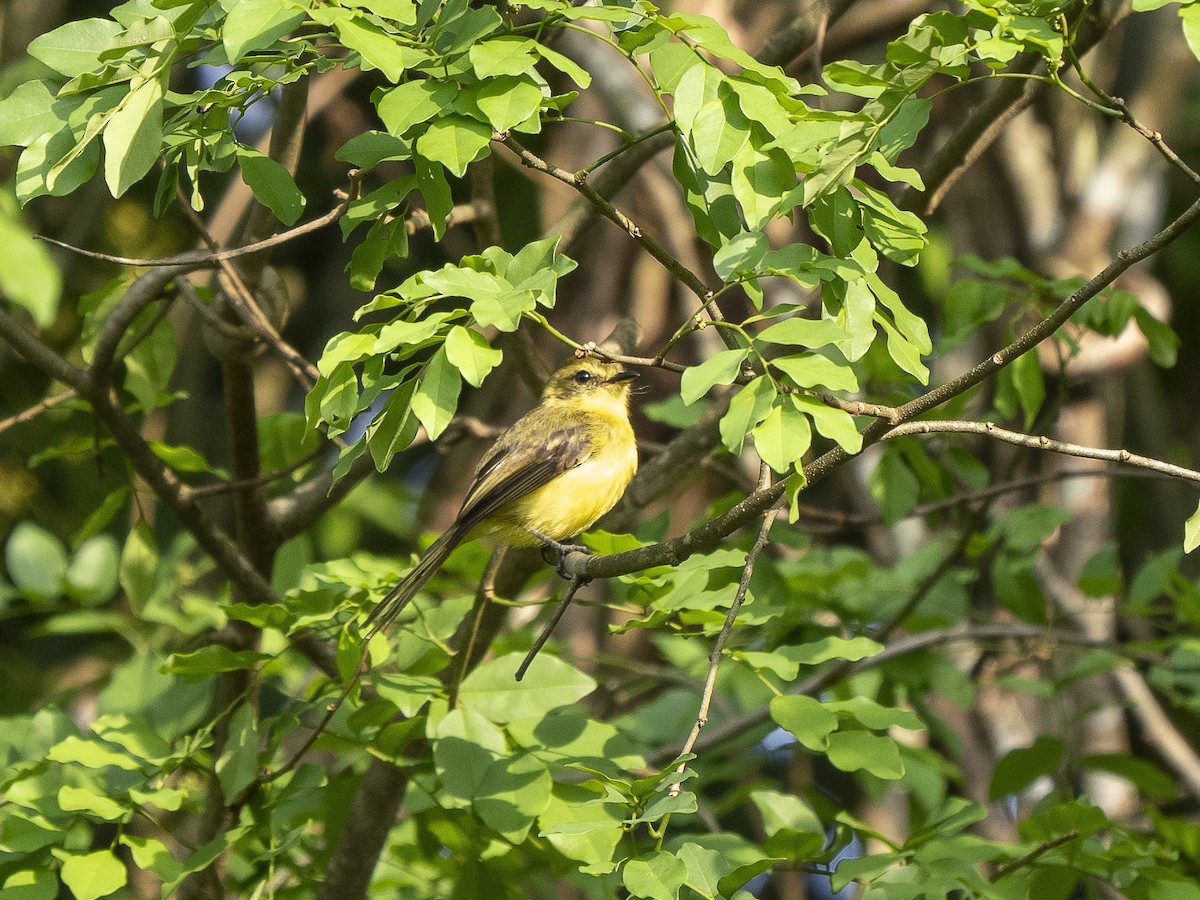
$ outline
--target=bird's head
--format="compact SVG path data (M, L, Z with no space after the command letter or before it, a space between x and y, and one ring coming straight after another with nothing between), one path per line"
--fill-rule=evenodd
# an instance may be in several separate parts
M572 359L551 376L543 392L543 400L580 401L589 405L593 402L602 405L610 404L616 401L624 404L629 396L631 379L637 377L637 373L626 368L622 364L593 357Z

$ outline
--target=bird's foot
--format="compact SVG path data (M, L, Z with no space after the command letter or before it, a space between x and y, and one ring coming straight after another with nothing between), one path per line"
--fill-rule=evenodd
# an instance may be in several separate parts
M565 558L568 553L577 552L587 555L592 555L593 551L588 547L580 544L572 544L560 542L532 529L525 530L544 544L543 555L547 562L555 561L547 556L547 551L552 551L556 558L556 570L560 577L569 580L573 577L566 572L564 568Z

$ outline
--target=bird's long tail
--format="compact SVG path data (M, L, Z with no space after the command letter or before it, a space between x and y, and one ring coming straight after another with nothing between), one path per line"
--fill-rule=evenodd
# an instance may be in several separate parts
M391 624L429 579L438 571L445 560L463 539L469 529L457 523L444 532L422 555L413 569L396 585L391 589L369 614L364 624L367 629L366 641Z

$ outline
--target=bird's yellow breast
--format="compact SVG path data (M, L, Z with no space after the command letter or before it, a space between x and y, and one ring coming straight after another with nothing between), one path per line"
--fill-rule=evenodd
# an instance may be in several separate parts
M486 533L514 546L535 546L542 543L528 532L535 531L557 541L562 541L584 532L617 503L637 470L636 440L623 405L618 409L590 408L588 428L594 431L591 440L594 450L583 462L513 503L485 525Z

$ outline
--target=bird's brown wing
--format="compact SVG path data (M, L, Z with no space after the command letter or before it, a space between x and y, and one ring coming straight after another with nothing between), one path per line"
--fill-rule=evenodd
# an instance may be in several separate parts
M592 453L592 440L588 429L583 423L566 421L554 426L553 419L562 419L561 414L539 408L534 410L501 436L479 466L457 521L468 528L475 526L505 506L531 493L565 472L583 463ZM522 434L547 434L544 440L533 446L522 440ZM543 417L552 421L544 423L535 420Z

